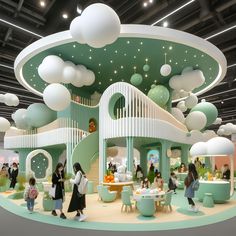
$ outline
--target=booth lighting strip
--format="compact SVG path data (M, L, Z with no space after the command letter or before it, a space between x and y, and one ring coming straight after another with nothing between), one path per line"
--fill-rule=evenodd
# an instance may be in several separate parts
M16 28L31 34L36 36L40 38L44 37L43 36L38 34L34 32L29 30L17 25L5 20L1 18L0 17L0 21Z
M173 11L169 13L165 16L151 24L151 26L153 26L157 24L165 19L170 16L179 11L190 4L196 1L194 0L190 0L192 1L189 1L176 9Z
M208 40L217 36L231 30L235 28L236 28L236 25L234 25L230 27L216 33L205 38L205 40Z

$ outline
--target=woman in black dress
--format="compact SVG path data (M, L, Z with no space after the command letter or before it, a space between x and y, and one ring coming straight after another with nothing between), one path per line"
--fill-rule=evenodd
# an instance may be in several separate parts
M80 221L84 221L86 217L83 213L83 210L86 206L85 198L85 194L80 194L78 191L78 185L83 174L84 176L85 174L79 163L75 163L73 167L75 174L75 179L71 179L70 181L73 185L74 183L73 190L73 191L71 199L69 206L68 211L69 212L77 211L76 218L77 219Z
M11 186L9 187L14 189L17 182L18 171L18 167L16 163L14 162L12 165L12 167L8 169L9 177L11 181L10 185Z
M53 199L55 203L54 206L54 210L52 211L52 215L57 216L56 209L60 210L60 218L65 219L66 219L66 217L63 212L62 210L63 206L63 200L65 196L64 191L64 167L62 163L58 163L56 167L56 169L52 176L52 187L56 186L55 195L55 196Z

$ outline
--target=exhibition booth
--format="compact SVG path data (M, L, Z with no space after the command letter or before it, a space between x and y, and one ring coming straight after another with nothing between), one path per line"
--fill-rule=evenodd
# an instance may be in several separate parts
M71 23L69 30L44 37L25 48L16 59L14 67L15 75L20 84L33 93L43 97L44 103L34 103L26 109L18 109L12 116L15 123L15 128L6 120L0 120L0 129L5 132L4 148L16 151L19 157L19 172L15 189L9 189L9 181L6 177L0 179L0 205L9 211L28 219L68 227L88 229L127 231L138 231L161 230L194 227L219 222L235 215L236 199L234 195L234 143L228 139L220 136L225 128L221 128L217 133L207 128L214 124L218 124L222 121L218 116L218 111L215 105L204 100L199 101L197 96L213 88L225 77L227 65L223 53L208 41L187 33L162 27L142 25L122 25L116 13L109 7L103 4L92 4L83 11L81 16L75 18ZM79 222L74 212L67 212L72 194L73 185L70 180L75 177L73 165L79 162L88 180L85 213L87 217L85 222ZM67 219L59 219L51 214L55 207L55 202L49 194L52 187L52 175L59 161L63 166L65 174L63 181L65 192L63 207ZM195 163L199 177L199 189L194 193L199 211L189 211L185 191L185 180L189 177L188 166L190 162ZM28 213L23 195L30 176L35 178L39 194L36 200L33 214ZM230 179L223 179L221 171L215 169L215 161L219 156L230 158ZM173 173L176 177L176 191L170 188L169 182ZM157 174L161 172L161 185L157 184Z

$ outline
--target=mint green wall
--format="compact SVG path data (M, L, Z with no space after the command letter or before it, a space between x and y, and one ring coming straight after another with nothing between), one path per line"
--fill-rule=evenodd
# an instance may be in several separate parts
M79 143L78 144L73 151L72 156L72 160L73 164L78 161L85 172L89 172L91 165L96 158L98 157L99 147L99 135L98 131L92 133L85 138Z
M49 152L52 157L53 161L53 170L54 170L58 162L58 160L63 151L65 150L66 146L64 145L60 145L49 148L50 147L44 148L40 148L38 149L42 149L48 152ZM32 151L37 149L32 149L26 148L24 149L18 149L17 151L19 154L19 169L21 173L24 173L25 171L26 165L26 161L27 155Z
M89 120L92 118L96 119L97 127L98 129L99 119L99 108L97 107L89 107L74 103L71 103L70 107L61 112L58 112L58 117L64 117L69 118L73 120L78 122L78 128L83 130L88 131L89 127Z

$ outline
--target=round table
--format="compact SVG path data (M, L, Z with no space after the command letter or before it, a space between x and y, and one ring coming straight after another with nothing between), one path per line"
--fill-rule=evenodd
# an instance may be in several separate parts
M130 182L124 182L112 183L108 183L102 182L102 185L111 187L108 189L111 191L117 191L117 195L120 196L122 189L123 191L123 186L130 186L133 190L133 186L134 182L132 181L128 181Z
M212 193L213 199L215 203L223 203L230 199L230 182L222 180L209 181L201 180L200 179L200 183L198 191L196 193L196 197L200 200L198 201L203 201L203 200L205 193Z
M134 193L133 195L133 199L136 201L138 201L142 199L143 198L150 198L155 200L153 201L158 201L162 200L166 193L163 191L161 191L157 193L150 193L140 194Z

